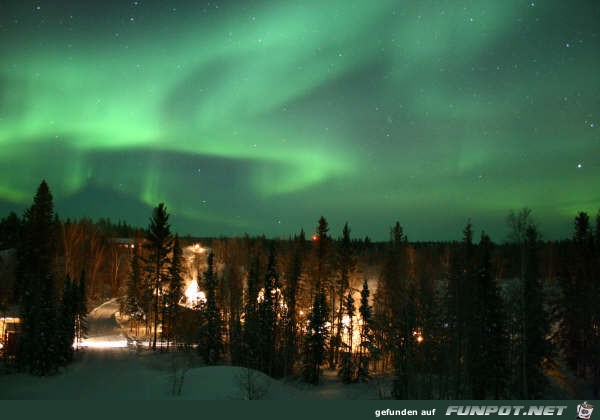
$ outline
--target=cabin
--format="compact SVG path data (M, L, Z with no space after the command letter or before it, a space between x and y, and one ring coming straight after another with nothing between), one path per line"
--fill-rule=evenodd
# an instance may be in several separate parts
M18 312L16 307L10 307L5 311L0 311L0 356L4 357L13 358L15 357L17 350L17 344L21 321L17 314Z

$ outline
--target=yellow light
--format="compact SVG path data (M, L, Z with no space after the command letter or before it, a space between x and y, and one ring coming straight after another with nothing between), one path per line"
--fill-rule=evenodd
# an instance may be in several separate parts
M424 338L420 335L418 335L417 340L418 343L422 343L424 340Z
M127 340L111 341L93 341L84 340L83 342L79 343L78 347L95 348L101 349L110 348L123 348L127 347ZM73 347L76 347L76 344L74 342Z
M192 308L196 306L200 303L206 302L206 298L205 293L199 290L198 284L196 280L192 280L188 287L186 289L184 293L186 297L186 302L185 306Z

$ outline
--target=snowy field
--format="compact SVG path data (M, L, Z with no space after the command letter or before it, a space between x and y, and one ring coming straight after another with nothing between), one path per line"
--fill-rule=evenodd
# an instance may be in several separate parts
M194 356L181 353L164 353L145 351L137 352L127 345L127 337L115 319L115 313L119 310L117 300L111 300L93 310L89 316L89 334L84 343L85 349L78 354L79 359L58 375L49 377L39 377L23 374L0 375L0 399L189 399L212 400L235 399L377 399L381 386L375 381L368 384L343 385L334 372L325 372L323 384L315 387L304 384L299 381L280 381L272 379L258 372L239 367L222 366L187 368L191 364L198 363Z

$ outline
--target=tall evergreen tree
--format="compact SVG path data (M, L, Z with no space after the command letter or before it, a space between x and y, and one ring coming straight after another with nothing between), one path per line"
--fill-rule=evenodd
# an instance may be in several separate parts
M457 296L458 300L457 325L460 341L457 345L457 369L464 370L464 377L465 385L462 390L462 397L477 397L482 398L485 393L485 379L482 374L485 362L481 357L482 349L484 345L484 328L485 321L482 316L484 310L482 285L477 275L475 253L475 247L473 241L473 234L471 222L469 220L463 232L463 241L461 245L461 265L460 288Z
M486 372L481 373L487 375L487 388L490 395L495 399L500 399L506 396L507 376L508 360L507 362L508 340L506 325L506 315L500 293L500 289L495 277L492 261L492 242L486 234L482 233L480 244L480 255L478 276L481 283L484 312L484 350L481 358L487 361Z
M319 384L321 373L321 365L325 362L326 348L329 332L326 326L329 311L327 307L325 292L321 287L315 295L313 306L308 318L308 330L304 340L303 357L303 364L302 375L305 382L312 384Z
M31 373L41 376L51 375L57 373L59 367L62 363L60 355L60 350L57 341L57 323L54 287L54 281L51 274L48 274L45 280L41 285L40 295L38 301L39 307L36 313L37 317L35 320L37 332L37 336L35 340L35 356L31 361Z
M172 239L170 229L168 222L169 217L164 203L160 203L153 211L146 237L147 243L144 245L148 252L148 256L146 260L146 269L149 274L153 298L153 330L152 349L155 350L157 341L159 321L159 314L162 312L161 307L161 297L164 285L168 276L169 257L172 247Z
M359 348L358 375L358 381L365 382L370 379L370 362L378 357L379 351L376 346L373 328L374 328L373 309L369 302L370 292L366 278L364 280L361 292L361 297L359 311L362 323L360 327L360 344Z
M126 295L122 309L123 313L127 314L130 320L130 331L133 332L134 327L138 327L143 318L144 314L142 309L143 293L143 288L142 273L140 263L140 253L138 247L135 247L132 253L130 267L131 267L126 284Z
M173 243L171 263L170 263L168 275L168 292L166 296L167 318L166 326L167 336L167 349L169 345L169 341L176 339L176 334L180 313L181 312L179 304L180 301L183 296L183 290L184 282L181 274L182 270L182 266L183 252L180 245L178 235L175 235Z
M259 302L258 309L259 345L259 366L261 370L271 376L273 376L276 370L276 351L279 326L278 315L280 315L280 302L278 274L275 265L275 254L274 243L270 248L266 272L265 274L262 298Z
M539 275L539 242L537 228L533 225L528 225L525 234L524 250L523 299L524 312L522 344L523 350L521 364L523 370L521 373L522 385L521 394L524 399L540 399L547 384L547 380L544 374L544 362L550 358L551 354L547 337L550 330L549 320L543 304L544 294Z
M216 365L221 358L223 349L222 326L222 321L220 309L217 302L217 279L214 270L214 255L211 251L208 256L208 265L203 277L204 283L206 290L206 302L203 310L204 320L200 330L200 344L198 348L206 364L211 365Z
M356 267L356 262L350 237L350 230L347 223L345 223L339 247L337 258L338 273L337 290L336 292L339 304L335 321L330 322L335 328L335 336L332 335L332 340L330 344L330 365L334 365L342 342L343 327L342 322L344 311L345 296L349 288L350 277Z
M344 306L344 311L347 318L347 325L345 325L347 341L343 342L342 340L342 356L340 372L339 373L344 383L350 383L356 381L356 367L353 355L353 332L354 328L353 321L356 314L356 309L354 300L351 291L349 291L345 299Z
M21 368L29 370L34 374L43 375L51 374L55 372L59 363L55 343L56 332L53 270L52 262L55 255L56 243L56 229L52 195L46 182L42 181L38 188L32 205L24 214L22 232L17 251L17 280L15 284L15 296L20 304L21 312L21 333L19 337L18 362Z
M591 370L593 391L593 395L596 399L600 399L600 310L597 305L591 305L589 309L592 309L591 317L591 332L590 344L591 364ZM593 302L600 302L600 281L597 280L600 278L600 209L596 217L594 250L595 252L594 257L593 276L592 283L590 287L590 294L592 295L589 299ZM596 307L595 312L592 308Z
M68 275L65 281L58 314L57 335L56 334L58 356L60 363L64 365L70 362L73 358L73 347L75 336L75 322L77 307L76 298L76 286L71 280Z
M286 274L286 284L285 293L287 304L287 323L285 324L284 361L284 374L291 374L297 357L297 344L298 340L297 333L298 329L297 324L297 303L299 291L300 281L303 269L303 263L305 243L305 235L302 229L300 234L295 236L292 255Z
M414 340L413 333L416 327L416 314L415 301L408 283L408 277L406 269L406 238L400 225L397 221L391 231L387 252L381 276L382 293L384 294L384 303L383 307L385 316L380 319L380 324L387 332L394 370L394 376L392 393L395 399L407 399L413 394L414 377L412 373L414 353Z
M246 367L259 368L259 358L257 349L259 348L259 337L260 333L259 329L258 308L258 277L260 261L259 255L254 255L251 259L247 279L245 306L245 320L243 334L243 347L246 361L245 363Z
M87 316L88 312L87 303L87 293L85 272L82 270L78 283L73 283L73 296L75 308L75 331L76 349L79 345L87 336L88 328Z
M17 248L20 236L21 226L21 222L19 218L15 212L10 212L8 216L0 220L0 250L12 248Z
M328 234L329 230L329 226L327 221L322 215L318 222L316 238L316 263L315 284L315 292L322 286L326 288L330 287L330 277L329 279L331 268L330 260L331 248L331 239Z

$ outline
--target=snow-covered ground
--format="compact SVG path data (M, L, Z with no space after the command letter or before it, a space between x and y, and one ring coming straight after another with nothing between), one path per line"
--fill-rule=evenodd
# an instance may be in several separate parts
M323 384L315 387L296 381L278 381L258 372L239 367L221 366L188 368L197 364L196 356L183 353L137 352L126 346L127 337L114 317L120 306L116 300L111 300L94 309L88 317L89 327L88 337L83 344L88 347L78 353L78 360L70 365L62 374L49 377L37 377L25 374L15 374L0 376L0 398L5 399L200 399L209 400L232 399L249 399L249 388L254 388L254 396L264 399L377 399L380 387L376 381L366 384L343 385L333 372L325 372Z

